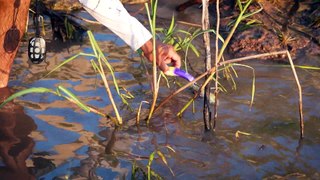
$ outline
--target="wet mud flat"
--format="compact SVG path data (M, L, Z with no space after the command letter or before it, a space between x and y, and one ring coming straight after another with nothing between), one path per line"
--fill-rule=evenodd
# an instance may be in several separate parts
M150 155L157 150L161 151L167 159L168 166L164 164L160 157L156 155L151 167L154 173L165 179L271 179L284 178L319 179L320 165L320 130L319 81L320 73L316 71L299 69L298 73L303 87L306 138L302 141L299 140L297 97L294 80L290 68L280 68L273 62L259 60L245 63L255 68L256 78L256 92L253 107L249 106L252 81L252 72L244 68L236 68L238 74L236 90L229 89L227 93L220 95L217 128L214 134L203 133L202 98L197 99L194 106L196 110L188 109L180 119L175 115L193 95L191 91L186 90L173 99L155 115L148 127L143 121L136 127L134 118L141 101L150 100L152 96L148 78L138 56L133 53L123 42L102 26L89 24L102 49L106 54L116 72L120 85L131 91L135 98L129 102L134 112L121 103L120 98L115 98L124 120L124 126L117 130L111 121L91 113L86 113L63 99L50 94L31 94L16 100L5 113L0 112L0 119L4 125L0 130L3 138L0 142L1 146L1 168L0 176L23 174L38 179L131 179L132 175L144 179ZM88 58L81 57L51 76L41 78L49 71L65 59L81 51L91 52L91 46L85 37L82 43L68 43L51 42L49 34L46 38L49 46L47 62L39 65L33 65L27 61L26 46L24 41L14 64L9 87L13 92L31 87L45 87L55 89L59 84L69 88L85 102L108 112L112 112L111 104L100 81L90 64ZM159 23L166 25L170 23L170 19L176 2L167 5L163 0L159 6ZM199 22L201 9L194 6L176 15L182 21L190 20L193 24ZM166 83L162 82L159 99L163 99L169 94L175 91L176 87L167 88ZM197 58L191 55L192 67L201 72L204 57ZM318 56L307 55L303 57L307 63L320 61ZM8 163L14 156L18 157L20 166ZM83 10L78 16L90 18ZM136 14L145 23L145 15ZM184 84L184 80L169 79ZM130 13L138 12L131 6ZM196 43L201 47L202 42L200 38ZM7 97L11 92L0 93ZM227 85L227 80L220 82ZM8 111L14 112L8 115Z
M259 53L279 51L284 49L288 49L292 56L296 57L296 63L306 63L300 60L299 56L306 54L319 57L320 53L320 38L319 22L320 6L319 2L313 1L305 1L298 4L292 1L262 1L253 8L256 9L260 7L264 7L261 12L253 16L252 20L256 21L256 24L249 28L243 31L240 30L235 36L230 46L229 52L236 55L237 57L242 56L251 55L255 53ZM286 61L285 59L275 57L271 57L268 59L276 59Z

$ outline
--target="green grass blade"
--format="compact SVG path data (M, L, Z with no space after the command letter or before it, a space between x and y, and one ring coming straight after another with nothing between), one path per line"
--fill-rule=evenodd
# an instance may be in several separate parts
M301 65L294 65L294 67L306 70L320 70L320 67L309 66ZM267 66L274 67L278 67L283 68L281 67L290 68L292 67L289 65L264 65Z
M61 63L48 73L43 77L45 77L49 76L49 75L63 66L68 63L72 61L78 57L81 56L83 56L96 57L92 54L83 53L79 53L75 55L66 60L65 60Z
M167 76L162 71L160 72L160 76L162 76L165 79L168 88L170 88L170 84L168 79ZM158 80L158 83L160 79ZM159 77L160 78L160 77Z
M241 0L237 0L237 4L239 7L240 11L243 11L243 8Z
M178 30L177 31L177 32L188 35L192 36L193 35L189 32L185 30L180 29Z
M190 47L193 52L194 52L197 57L200 57L200 53L197 49L193 44L190 44Z
M128 106L129 106L129 104L128 102L121 93L118 85L117 80L115 76L113 67L111 65L108 61L107 59L101 50L94 36L91 32L88 32L88 33L90 37L90 41L93 47L97 53L97 57L96 57L100 65L101 60L108 69L111 74L114 85L114 89L115 88L117 93L121 99L124 104ZM99 66L97 64L93 67L97 69L100 75L103 79L105 79L104 83L107 83L106 79L107 79L103 69L101 69L105 66ZM92 62L91 64L93 64Z
M111 65L105 57L103 57L105 56L101 57L101 59L107 67L109 70L113 80L114 84L114 86L118 94L120 95L120 92L116 77L115 76L113 67Z
M184 104L184 106L177 114L178 117L182 117L183 112L193 103L195 99L193 98L189 100L186 104L185 106Z
M95 41L95 39L93 33L91 31L87 31L87 32L90 42L92 48L96 57L98 56L94 41Z
M62 86L58 86L57 89L57 90L61 91L68 96L65 97L69 97L66 99L70 100L71 98L71 102L75 103L78 106L82 109L87 112L90 112L90 108L80 101L80 99L79 99L70 91ZM61 95L64 97L66 96Z
M215 30L211 29L205 31L201 31L197 33L198 34L193 35L187 44L185 52L185 57L184 59L185 67L187 67L187 59L189 48L190 47L193 40L200 35L202 35L202 34L207 32L211 33L209 32L216 34ZM218 37L221 42L224 43L224 40L222 36L220 36L220 33Z
M174 29L175 21L174 15L172 15L172 19L170 25L168 29L168 33L166 34L171 34L172 33Z
M236 63L232 65L239 66L240 66L248 68L252 70L253 72L252 87L251 94L250 109L251 109L253 104L255 93L255 82L256 80L255 75L255 71L253 67L246 65L242 64L238 64Z
M158 150L157 152L158 156L162 159L163 163L168 167L173 176L175 176L174 172L172 170L169 166L167 161L166 158L162 152Z
M259 9L253 12L249 13L243 15L242 20L243 20L255 14L260 13L263 9L262 5L259 3L258 3L260 7Z
M151 165L154 159L155 153L156 152L152 152L149 156L149 159L147 167L148 173L148 180L152 179L151 178Z
M1 108L6 104L14 99L27 94L34 93L51 93L56 94L54 90L53 92L51 89L40 87L35 87L27 89L26 89L15 93L8 97L5 101L0 104L0 108Z
M309 66L295 65L294 67L300 68L301 69L314 70L320 70L320 67ZM289 64L288 66L282 65L286 67L291 67Z

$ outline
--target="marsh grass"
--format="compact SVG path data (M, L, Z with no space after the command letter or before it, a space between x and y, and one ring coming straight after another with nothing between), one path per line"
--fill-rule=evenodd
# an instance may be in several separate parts
M148 162L146 166L145 167L141 165L139 166L135 160L133 162L131 171L132 171L131 179L133 180L136 179L149 179L147 180L154 179L163 179L160 175L153 170L152 169L151 167L155 159L160 159L162 162L169 170L172 175L175 176L174 172L173 171L169 166L167 159L165 155L160 149L156 149L151 153L149 155ZM171 146L167 145L160 148L163 149L168 150L168 152L176 153L176 152Z
M214 77L218 71L218 66L219 62L223 59L223 54L226 48L234 34L241 21L245 20L246 19L260 11L262 11L260 9L256 11L248 13L246 13L247 10L252 1L253 0L246 1L244 5L243 6L242 2L239 0L237 2L240 12L237 18L234 23L234 25L230 31L226 39L222 38L219 33L216 33L216 30L210 29L203 29L203 32L199 33L198 35L211 32L216 34L217 40L216 38L216 45L217 43L218 39L219 40L223 43L221 48L216 50L215 65L214 67L207 71L203 77L208 75L206 74L210 74L202 85L198 92L197 92L193 98L188 101L178 114L180 117L182 114L182 112L186 110L192 103L201 93L202 92L204 92L204 89L209 82L215 79L216 89L217 90L219 89L217 84L219 84L218 81L218 76ZM235 85L233 78L227 71L231 71L227 69L231 66L226 67L227 70L224 74L228 74L228 78L229 76ZM217 21L219 21L219 18L217 18ZM218 47L217 44L216 49ZM215 94L217 95L217 91ZM217 103L217 99L216 97L216 101Z
M163 178L158 174L150 168L151 169L143 170L145 169L141 167L136 164L136 161L134 161L132 166L131 173L132 173L131 176L131 180L149 179L153 179L162 180Z
M102 113L101 111L96 108L89 106L84 103L74 94L63 86L59 86L54 90L42 87L35 87L22 90L13 94L6 99L0 104L0 108L1 108L11 101L17 98L28 94L37 93L37 94L42 93L48 93L53 94L57 96L62 97L71 102L75 104L80 108L86 112L91 112L97 114L101 116L110 118L110 119L116 123L117 123L117 121L109 115L107 114Z
M122 121L122 117L121 117L116 104L114 100L113 95L111 92L110 86L107 80L106 75L107 73L105 69L108 69L112 77L114 86L118 95L119 95L123 103L129 106L129 104L126 99L126 95L121 93L119 87L117 83L117 80L114 74L114 71L112 67L103 53L94 37L93 33L91 31L87 31L88 35L93 52L93 54L81 52L64 61L49 72L46 76L48 76L62 67L66 64L74 60L79 56L83 56L91 58L90 62L93 68L100 76L104 84L107 93L115 113L117 121L117 124L121 125L123 123Z
M150 120L152 117L155 108L159 90L159 81L157 81L157 77L158 75L157 71L156 56L156 22L157 6L158 0L151 0L150 4L151 8L151 12L150 12L148 3L145 3L145 5L147 12L149 23L152 35L153 47L153 53L152 72L152 78L153 94L153 98L150 109L149 114L147 120L147 124L149 124ZM159 78L160 80L160 75Z
M111 92L110 86L106 77L107 73L106 69L111 74L113 82L114 87L117 93L120 97L122 101L125 105L130 106L126 99L129 98L133 98L133 95L131 93L124 89L125 94L121 92L119 87L117 83L117 80L114 74L114 71L104 54L100 48L91 31L87 31L88 35L93 52L94 53L85 53L81 52L65 60L48 73L45 77L49 76L49 75L58 70L66 64L76 59L81 56L91 58L90 61L92 67L100 76L104 84L106 91L111 103L114 110L115 116L116 114L116 119L110 116L105 114L94 108L88 106L81 102L79 98L68 90L62 86L57 87L56 91L42 87L32 88L26 89L18 92L12 95L3 102L0 106L0 108L10 101L21 96L32 93L51 93L64 98L74 103L87 112L92 112L109 118L114 121L116 125L122 125L122 117L121 117L116 104L114 100L113 94ZM61 94L62 91L65 95Z
M219 18L217 18L217 29L207 29L203 30L197 29L193 32L176 29L174 16L172 19L169 28L156 28L157 0L152 0L150 6L147 2L145 5L147 12L151 30L153 37L153 52L156 52L156 40L158 36L163 38L163 42L173 45L177 51L181 51L185 52L184 61L185 70L188 70L187 61L188 53L190 49L194 52L196 56L200 56L199 51L192 43L195 38L206 33L212 33L216 35L216 48L218 48L218 41L221 41L223 44L221 48L216 50L214 66L197 77L192 82L188 82L163 100L156 106L159 90L159 86L161 77L165 78L165 76L157 71L156 61L153 61L152 70L153 98L151 103L147 100L141 102L138 109L136 117L136 124L140 123L141 110L143 104L151 104L147 120L147 123L149 123L155 111L159 109L174 96L178 94L201 79L205 79L205 81L201 86L198 91L184 106L177 115L181 117L182 115L201 93L206 85L211 81L215 82L216 89L215 94L217 103L217 96L218 92L226 92L227 90L220 84L219 79L218 72L223 72L222 75L233 83L233 90L237 90L235 77L237 77L236 67L244 67L252 71L252 81L251 96L249 108L252 108L254 100L256 87L255 86L256 76L254 67L239 63L243 61L276 55L285 55L289 58L290 65L276 65L280 67L291 68L296 81L299 93L300 134L300 138L304 137L304 128L302 98L302 91L295 68L309 69L316 70L320 70L318 67L302 66L294 66L289 51L283 51L261 54L240 58L228 60L224 60L223 54L240 23L255 14L261 11L261 8L253 12L247 12L248 8L253 0L248 0L243 5L242 1L238 0L238 7L240 11L239 15L236 20L231 23L232 27L226 39L223 39L218 30L219 26ZM104 55L94 37L91 31L88 31L88 37L89 37L93 53L85 53L81 52L71 57L60 64L48 73L47 76L56 71L68 63L82 56L91 58L90 62L93 68L100 76L104 84L107 93L116 115L116 119L102 112L96 108L87 105L67 89L59 85L56 90L48 89L43 87L31 88L17 92L5 100L0 106L0 108L14 99L32 93L50 93L64 98L73 103L86 112L92 112L102 116L107 117L114 121L117 126L123 124L121 115L120 115L108 82L106 76L107 72L112 75L113 84L117 93L121 98L123 103L130 106L126 99L135 98L131 93L124 89L125 94L121 93L121 89L118 85L114 73L113 69ZM169 166L164 153L157 149L150 154L146 168L146 172L134 163L132 167L132 179L135 179L137 173L142 172L144 179L162 179L161 176L152 170L152 164L155 159L160 159L169 169L174 177L174 172ZM238 138L241 135L249 136L253 134L237 130L234 137ZM216 102L215 107L215 112L217 112L218 105ZM168 150L174 151L169 145ZM156 59L156 54L153 54L153 59ZM163 34L159 36L157 32ZM216 119L217 114L213 115ZM195 111L193 106L192 110Z
M248 68L250 68L253 72L251 99L250 108L251 108L254 100L255 88L255 77L254 68L247 65L239 64L234 64L236 63L247 60L260 58L265 57L272 55L286 55L290 63L291 68L297 85L299 97L298 104L299 104L300 124L300 138L304 138L304 125L303 114L302 95L302 91L301 87L295 68L296 67L293 63L291 56L288 50L276 52L260 54L246 57L223 61L223 56L224 52L235 32L241 21L242 21L261 11L262 7L259 3L260 8L254 12L250 12L246 13L248 9L252 2L252 0L250 0L243 2L241 0L237 0L237 5L240 11L238 16L226 39L222 41L224 43L220 49L216 49L216 54L215 63L214 67L197 77L191 82L188 83L170 95L161 102L159 104L156 109L157 110L161 107L173 97L181 92L186 88L192 85L199 80L209 75L201 86L196 94L191 98L177 115L181 116L182 114L193 102L204 90L204 89L209 83L211 81L215 79L216 89L215 95L216 95L215 101L217 102L217 96L218 77L217 73L221 67L225 67L227 72L224 73L228 78L232 80L233 84L235 84L234 78L232 76L228 67L232 67L232 70L236 76L236 72L233 66L242 66ZM218 31L216 34L216 44L217 44L219 33ZM316 69L318 68L306 67L303 66L299 68L308 68ZM217 103L215 104L215 112L217 112ZM216 32L213 30L204 30L209 31ZM217 21L219 22L219 17ZM215 117L217 116L215 113ZM204 0L203 3L206 1ZM207 126L207 124L204 125Z
M235 67L240 66L248 68L253 71L251 96L250 109L254 101L255 89L255 79L254 68L243 64L237 64L246 60L255 59L272 55L286 55L290 61L290 66L283 66L292 68L297 84L299 92L299 105L300 117L301 137L303 137L303 126L302 99L301 87L297 75L295 71L295 67L299 68L319 70L320 68L307 66L295 66L292 61L289 52L283 51L261 54L229 60L224 60L223 54L227 47L237 28L242 21L252 22L251 16L261 11L262 7L252 12L247 12L249 7L253 0L249 0L244 2L238 0L237 5L239 12L238 17L230 24L232 27L226 39L219 35L219 30L209 29L202 30L198 29L185 31L176 28L174 15L168 28L156 28L157 0L152 0L150 4L145 3L151 31L153 36L153 52L155 52L156 46L156 39L161 37L164 43L172 44L177 51L184 51L184 62L185 70L188 71L187 60L188 54L190 49L194 52L196 56L200 55L199 50L192 43L195 38L206 33L212 33L216 35L216 48L218 48L218 41L222 42L222 47L216 50L215 61L215 65L209 70L196 77L194 81L187 83L163 100L158 105L156 104L158 97L160 81L162 77L167 78L162 73L157 71L156 61L153 61L152 68L152 75L153 97L152 101L145 100L141 102L137 114L137 124L139 124L141 112L142 104L151 102L150 109L147 121L148 124L155 111L161 107L173 97L203 78L208 75L198 92L188 101L178 114L180 116L194 101L203 91L205 86L211 81L215 81L216 90L215 94L227 91L219 81L218 71L223 71L223 76L230 80L233 85L233 89L236 89L236 81L234 77L238 76ZM123 124L122 119L110 88L109 82L107 80L106 75L111 73L114 88L124 104L130 107L127 99L135 97L126 90L122 93L121 88L118 86L114 71L104 54L100 48L91 31L87 31L93 53L85 53L81 52L67 59L50 71L46 76L58 70L66 64L82 56L90 58L90 62L93 68L100 76L104 84L108 96L113 107L116 119L96 109L85 104L78 98L68 90L62 86L58 86L56 90L48 89L43 87L35 88L31 88L17 92L4 101L0 106L0 108L10 101L21 96L32 93L51 93L64 98L75 104L86 112L93 112L102 116L108 117L115 121L117 125ZM219 18L217 18L217 27L219 27ZM156 59L156 54L153 54L153 58ZM167 80L168 87L170 85Z
M171 22L169 27L167 28L156 28L159 39L162 39L162 42L168 44L172 45L176 51L180 51L184 52L185 56L184 65L185 70L188 72L187 59L186 61L187 57L188 49L191 48L191 49L196 56L196 57L200 57L200 52L192 42L195 38L201 34L201 29L199 28L190 28L187 30L178 29L176 28L177 24L176 24L174 16L172 16Z
M147 166L147 176L148 174L147 179L149 180L151 179L151 175L155 176L154 175L154 174L152 170L151 171L151 166L154 160L154 159L156 156L156 154L169 169L172 175L175 176L173 171L172 170L169 166L165 156L160 150L156 150L152 152L149 156L149 158ZM167 146L168 149L174 152L175 152L171 147Z

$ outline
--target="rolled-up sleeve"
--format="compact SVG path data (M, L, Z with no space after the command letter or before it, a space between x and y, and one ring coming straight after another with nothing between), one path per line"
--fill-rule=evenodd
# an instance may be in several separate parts
M78 0L84 7L87 11L89 13L98 21L108 28L123 40L134 50L139 49L146 41L150 40L152 36L150 32L135 18L130 15L119 0Z

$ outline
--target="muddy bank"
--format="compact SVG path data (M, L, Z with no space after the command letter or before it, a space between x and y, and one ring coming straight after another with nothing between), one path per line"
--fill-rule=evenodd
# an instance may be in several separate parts
M315 0L309 0L299 3L289 0L280 1L270 0L261 0L252 4L249 9L250 13L262 8L260 12L242 22L233 37L227 49L228 57L241 57L263 53L279 51L288 49L295 59L301 55L307 54L313 56L320 56L320 2ZM166 27L174 13L178 23L180 21L179 28L187 29L191 27L201 27L201 15L202 11L198 4L185 7L182 11L177 12L176 8L184 2L174 2L166 0L160 0L158 6L158 26ZM231 28L230 22L236 19L239 13L238 8L233 5L232 1L228 0L222 2L220 6L221 18L221 33L225 38ZM135 16L148 27L144 6L141 0L124 0L123 2L130 13ZM46 5L54 10L65 11L79 10L81 7L77 0L67 0L61 1L47 0ZM216 17L215 10L215 3L211 3L210 7L211 17L211 26L215 28ZM264 59L287 61L283 56L273 56Z
M242 28L249 28L243 31L238 30L230 45L229 52L237 57L239 57L261 53L277 51L288 49L292 55L296 57L302 54L306 54L318 56L320 55L320 31L319 27L320 7L320 3L315 1L309 1L301 2L297 5L292 1L261 1L259 5L258 3L251 7L251 11L257 10L260 7L264 8L261 12L253 16L252 20L257 21L254 25L250 27L243 26ZM280 56L280 60L284 60ZM248 20L244 22L250 22Z

